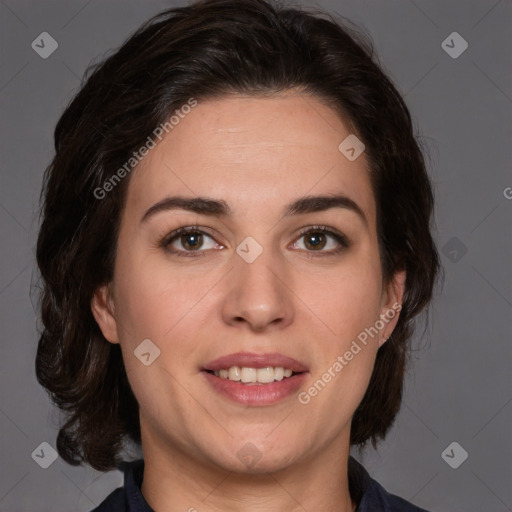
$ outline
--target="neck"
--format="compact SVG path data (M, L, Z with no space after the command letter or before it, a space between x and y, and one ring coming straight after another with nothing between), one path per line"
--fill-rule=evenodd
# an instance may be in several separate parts
M235 512L254 512L264 510L268 512L303 512L307 510L328 510L338 512L355 512L356 504L350 499L347 470L349 453L348 447L328 445L323 451L292 465L269 471L231 472L221 468L211 461L198 459L173 446L162 451L162 444L149 442L148 435L143 433L143 443L145 466L142 487L142 492L147 502L155 512L204 512L219 512L229 510Z

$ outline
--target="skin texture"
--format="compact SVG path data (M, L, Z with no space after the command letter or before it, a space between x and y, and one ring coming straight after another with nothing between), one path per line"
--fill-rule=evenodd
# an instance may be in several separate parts
M139 404L145 468L142 492L154 511L281 511L328 510L344 512L356 510L348 492L347 471L351 419L366 390L378 348L391 333L399 317L397 313L307 405L299 403L296 393L272 405L251 407L234 402L215 391L200 370L209 361L235 352L281 353L303 362L310 370L301 392L308 389L349 349L352 341L403 297L405 273L398 273L386 287L383 283L376 232L376 206L369 179L365 154L350 162L337 147L351 133L338 114L315 98L290 91L269 98L232 96L200 103L149 153L132 174L121 224L113 282L97 290L90 306L108 342L120 343L129 380ZM169 195L223 199L231 208L230 216L218 217L178 210L162 211L140 222L146 210ZM367 225L354 211L342 208L282 217L286 204L305 196L342 193L357 203L367 219ZM206 233L198 257L180 257L163 248L159 242L177 228L196 225ZM328 234L319 248L311 245L311 235L300 236L301 229L321 224L346 235L351 245L345 249ZM162 352L151 366L142 365L132 351L148 337ZM250 235L264 250L254 262L248 263L236 253L236 247ZM262 456L250 467L236 455L250 441ZM167 248L184 251L187 240L179 236Z

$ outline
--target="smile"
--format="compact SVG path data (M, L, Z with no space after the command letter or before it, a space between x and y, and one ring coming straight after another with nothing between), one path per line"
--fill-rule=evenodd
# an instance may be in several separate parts
M226 369L221 369L213 372L215 376L237 382L241 382L248 385L255 384L268 384L276 381L280 381L293 375L293 370L279 366L280 367L271 367L257 368L232 366Z
M248 406L264 406L274 404L297 393L303 385L309 374L309 369L306 364L286 355L277 353L265 354L258 354L247 352L240 352L223 356L207 363L201 368L201 372L213 390L219 397Z

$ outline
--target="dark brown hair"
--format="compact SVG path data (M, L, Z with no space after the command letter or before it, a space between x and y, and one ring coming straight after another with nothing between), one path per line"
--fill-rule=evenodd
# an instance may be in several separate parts
M87 71L85 83L62 115L55 129L55 156L45 173L42 195L42 221L37 246L37 261L42 278L41 307L43 327L36 356L36 378L48 391L55 404L67 414L56 440L59 454L70 465L85 462L101 472L118 467L126 441L141 445L138 405L127 380L119 344L107 343L92 315L90 302L96 288L112 280L118 231L129 175L100 198L94 192L115 174L156 129L192 97L200 101L230 94L269 95L295 88L320 99L336 110L364 143L377 209L377 227L381 262L386 283L399 269L407 271L406 290L398 323L390 339L379 349L369 387L352 420L351 444L361 446L385 437L401 405L404 374L414 317L430 302L440 261L430 231L433 196L422 153L413 130L410 114L402 98L375 58L371 42L347 20L342 21L321 13L312 13L260 0L204 0L185 7L167 10L148 21L113 54Z

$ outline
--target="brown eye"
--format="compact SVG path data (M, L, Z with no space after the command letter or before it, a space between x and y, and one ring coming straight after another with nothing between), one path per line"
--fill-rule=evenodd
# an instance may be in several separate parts
M305 240L305 245L308 249L315 250L323 249L326 244L326 237L324 233L318 232L310 232L305 235L303 235Z
M181 256L206 256L209 249L220 249L224 247L217 243L212 236L194 226L186 226L178 229L172 232L163 239L160 244L166 251L174 255Z
M196 250L202 246L203 242L203 235L198 232L189 232L180 236L180 240L183 248L186 250Z
M346 236L326 227L321 226L317 226L305 230L301 233L297 241L295 242L294 247L303 250L307 253L312 253L316 252L319 255L325 256L337 254L348 248L350 244Z

